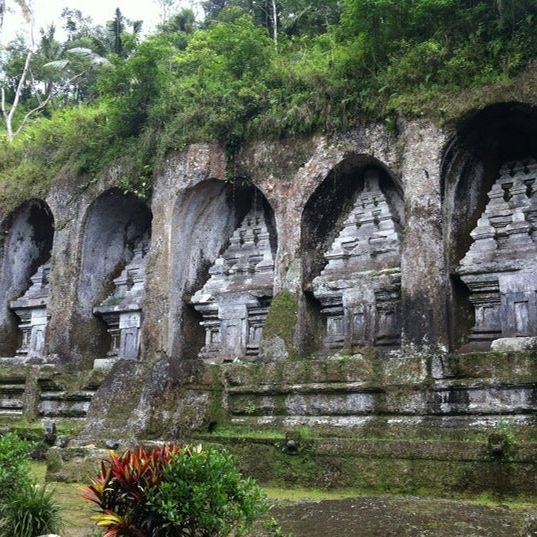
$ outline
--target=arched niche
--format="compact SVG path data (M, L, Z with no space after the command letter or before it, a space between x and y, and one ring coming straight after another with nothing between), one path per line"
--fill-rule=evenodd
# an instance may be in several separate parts
M338 164L318 187L306 204L302 220L303 277L310 331L308 351L321 350L325 352L352 351L362 347L393 348L400 345L400 284L401 234L404 223L404 205L401 185L388 168L375 158L364 155L352 155Z
M33 199L25 202L12 211L1 225L0 260L0 356L12 356L16 353L23 355L41 356L44 351L44 341L47 318L46 313L46 306L48 295L48 276L49 264L54 235L54 218L48 205L43 200Z
M85 365L90 365L95 358L117 357L120 340L119 311L124 295L117 296L118 286L122 284L126 290L131 289L135 284L128 272L129 265L137 256L146 254L151 233L152 214L146 204L132 193L124 193L118 189L113 188L100 195L88 208L84 224L80 271L77 288L77 318L73 324L73 342L80 358ZM141 307L138 303L133 309L140 313ZM139 336L139 326L133 326L136 330L136 336ZM118 357L135 358L136 354ZM142 322L139 314L137 323Z
M172 280L170 303L171 320L169 337L172 343L172 355L182 358L205 358L211 362L240 356L248 338L243 330L251 331L251 338L259 338L273 290L273 262L277 246L276 230L273 211L263 194L254 186L232 184L210 178L181 195L175 208L173 221ZM254 327L251 312L257 302L258 308ZM237 345L228 344L233 338Z
M487 262L487 248L498 248L498 238L503 245L513 225L510 221L514 210L531 228L531 210L527 206L532 205L535 179L531 161L537 157L537 109L518 103L500 103L468 116L460 124L455 135L447 147L442 164L442 188L446 255L450 276L451 293L450 306L450 336L453 347L458 348L469 343L468 348L487 348L493 339L508 335L528 335L536 330L537 326L521 333L508 327L510 314L502 310L515 307L502 302L499 295L506 295L499 287L521 287L508 277L501 286L492 266L482 268L483 275L479 277L477 266L486 262L490 265L504 263L503 271L508 274L507 264L519 257L516 245L509 248L500 247L500 258L494 254ZM529 286L527 292L520 288L517 293L529 292Z

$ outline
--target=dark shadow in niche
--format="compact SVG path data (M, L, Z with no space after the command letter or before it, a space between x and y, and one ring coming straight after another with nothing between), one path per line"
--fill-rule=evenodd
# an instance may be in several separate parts
M174 240L172 248L172 280L170 300L171 355L180 358L196 358L205 342L205 330L200 323L202 318L191 303L192 296L206 283L210 276L209 271L218 257L229 246L229 239L251 209L262 208L270 231L271 250L275 256L277 245L277 238L275 220L273 211L263 194L253 186L230 183L215 179L207 179L186 192L178 199L173 218Z
M76 323L73 323L73 343L84 365L91 366L95 358L104 358L110 347L110 337L105 323L93 314L93 309L114 290L113 279L119 275L125 266L132 259L135 242L143 236L150 235L152 215L150 210L144 202L133 194L113 188L100 195L89 207L85 220L80 272L77 295Z
M391 174L385 165L376 158L366 155L351 155L334 167L324 180L312 194L305 207L302 219L302 237L301 250L303 261L303 277L305 297L304 326L302 330L302 346L307 353L320 350L322 338L319 333L325 330L320 308L320 303L314 296L312 290L312 280L321 273L327 262L324 256L343 227L343 223L352 209L357 198L364 187L364 174L369 170L377 170L379 175L379 186L385 196L391 212L398 219L401 230L404 225L404 204L402 187L398 179Z
M9 302L20 297L30 287L30 279L41 265L47 262L50 258L54 236L54 218L48 205L43 200L33 199L25 202L12 211L0 226L0 329L0 356L13 356L19 346L18 321L16 316L9 307Z
M450 278L450 339L452 348L459 348L465 341L474 323L473 308L469 301L469 293L466 287L455 274L460 261L464 257L473 241L471 235L488 202L487 194L498 177L501 165L506 162L530 157L537 158L537 108L517 103L503 103L490 106L481 111L468 115L460 124L455 135L447 146L442 163L442 189L444 224L445 252Z

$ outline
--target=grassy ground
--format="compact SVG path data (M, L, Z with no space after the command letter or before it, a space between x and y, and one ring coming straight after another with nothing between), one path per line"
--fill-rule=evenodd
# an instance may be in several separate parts
M95 528L94 524L91 520L92 510L93 509L91 503L81 497L81 491L82 487L80 484L64 483L54 483L50 485L54 488L56 499L62 508L64 523L63 537L87 537L93 534ZM46 471L46 463L32 463L32 471L38 480L44 482Z
M323 523L342 525L338 534L351 534L357 537L381 535L418 536L433 536L444 537L457 528L458 536L501 536L537 535L525 529L525 521L529 515L537 517L537 507L533 501L499 501L488 495L479 496L470 501L463 501L391 496L372 496L353 489L344 489L328 491L302 488L286 489L268 487L264 489L276 505L273 513L282 523L286 531L293 531L296 537L330 537L323 528ZM65 525L62 537L89 537L95 534L95 527L91 519L93 506L81 497L82 484L53 483L56 498L62 508ZM44 482L46 470L45 463L32 463L32 470L37 479Z

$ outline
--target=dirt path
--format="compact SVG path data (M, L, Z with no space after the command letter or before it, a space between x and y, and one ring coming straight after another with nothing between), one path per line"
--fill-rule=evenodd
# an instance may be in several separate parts
M275 508L272 513L281 521L283 530L292 532L297 537L471 537L537 537L537 509L521 511L512 509L469 504L465 502L416 498L365 497L356 499L330 500L297 503Z

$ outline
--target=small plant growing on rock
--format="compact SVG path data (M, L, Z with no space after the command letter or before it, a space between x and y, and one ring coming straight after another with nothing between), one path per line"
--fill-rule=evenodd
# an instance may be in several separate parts
M152 449L138 448L129 450L122 455L114 454L102 461L99 473L85 491L84 497L95 503L100 509L94 518L104 531L104 537L222 537L246 535L258 517L267 512L270 507L263 492L253 480L242 478L230 454L213 449L205 450L200 447L181 447L173 445L166 445Z
M252 401L248 401L245 407L245 413L248 415L253 415L256 411L256 406L254 402Z

